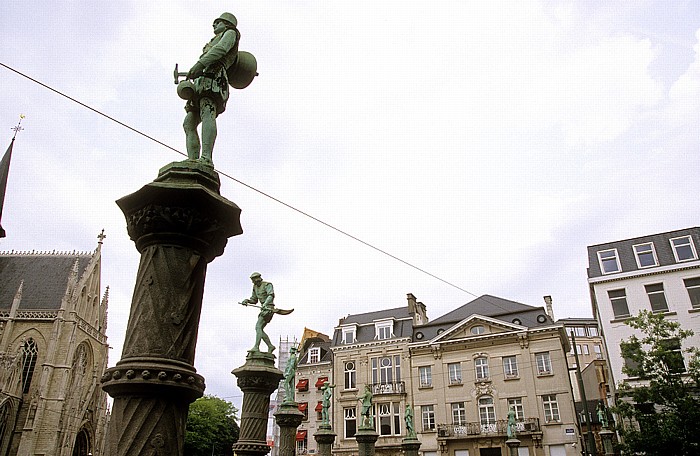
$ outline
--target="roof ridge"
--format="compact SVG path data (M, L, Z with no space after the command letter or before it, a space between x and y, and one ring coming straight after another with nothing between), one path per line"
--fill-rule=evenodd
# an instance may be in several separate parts
M85 257L92 256L94 252L86 251L56 251L55 249L51 251L38 251L34 250L28 251L17 251L13 250L7 251L0 251L0 256L32 256L37 257L41 256L50 257L65 257L80 256Z

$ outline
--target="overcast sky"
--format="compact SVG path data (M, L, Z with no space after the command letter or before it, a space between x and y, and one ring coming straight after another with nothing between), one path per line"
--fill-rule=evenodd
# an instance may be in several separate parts
M242 207L243 235L230 239L224 255L209 264L195 368L207 378L207 391L240 405L241 397L231 370L242 365L254 338L256 311L235 304L251 294L250 273L256 270L275 285L277 306L296 309L290 316L274 318L267 328L272 340L299 338L306 327L331 335L341 316L406 305L407 292L425 303L431 320L485 293L539 307L545 294L553 296L555 317L591 317L586 274L588 245L694 226L700 222L700 162L700 1L545 2L383 1L54 1L6 0L0 3L0 61L184 152L183 103L176 95L172 74L175 63L187 71L212 35L212 21L226 10L236 14L242 36L240 48L256 55L260 75L246 90L234 91L222 117L213 159L217 169L454 284L466 293L359 243L222 176L222 194ZM14 151L2 221L7 233L0 250L93 250L104 227L102 287L110 286L109 317L110 366L119 361L139 258L115 201L153 180L161 166L184 158L0 66L0 149L6 149L20 114L26 115Z

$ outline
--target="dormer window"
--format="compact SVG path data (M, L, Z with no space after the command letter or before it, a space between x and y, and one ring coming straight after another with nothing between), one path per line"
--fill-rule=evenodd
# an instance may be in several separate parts
M311 364L315 364L320 362L320 358L321 352L320 347L313 347L309 349L308 356L308 363Z
M677 262L689 261L697 259L697 253L691 237L689 236L680 237L671 239L670 238L670 242L673 249L674 256Z
M393 335L393 321L384 321L382 322L375 322L375 339L382 340L390 339Z
M621 270L620 264L618 258L617 249L606 250L597 252L602 273L605 274L620 272Z
M643 244L634 245L633 248L635 255L638 267L641 268L653 267L658 265L653 243L645 243Z
M356 340L356 329L353 325L353 327L348 327L342 328L342 343L345 344L351 344L355 342Z

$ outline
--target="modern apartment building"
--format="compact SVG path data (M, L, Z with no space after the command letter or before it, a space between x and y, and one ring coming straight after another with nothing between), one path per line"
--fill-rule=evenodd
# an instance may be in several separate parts
M629 317L637 315L641 310L649 310L656 313L663 313L667 319L679 322L683 328L693 330L696 334L683 342L688 346L700 346L700 261L697 248L700 242L700 227L684 229L595 245L588 246L588 281L590 288L593 312L605 341L606 355L610 368L611 382L613 387L624 381L635 382L621 372L625 362L620 352L619 343L633 335L635 331L624 323Z

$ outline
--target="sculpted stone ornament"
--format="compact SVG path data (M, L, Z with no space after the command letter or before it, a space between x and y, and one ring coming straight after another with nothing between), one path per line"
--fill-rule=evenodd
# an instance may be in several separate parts
M176 64L174 74L178 95L187 101L185 106L186 114L183 126L186 136L188 159L193 160L201 159L206 164L213 165L212 160L213 149L217 134L216 117L225 111L229 95L229 85L238 89L246 88L257 74L257 62L252 54L238 50L241 35L237 28L237 19L233 14L225 12L213 22L215 36L204 46L202 55L187 73L180 73ZM201 122L202 128L201 149L197 128ZM180 76L185 76L186 80L179 82Z
M287 310L283 309L279 309L274 306L274 289L272 283L263 281L260 273L254 272L250 277L253 284L253 288L251 297L240 302L239 304L246 306L258 307L260 310L255 328L256 332L256 338L254 346L249 351L249 353L260 353L260 344L263 340L267 347L267 353L270 354L275 350L275 346L271 342L268 335L263 330L271 320L274 314L286 315L292 313L293 309ZM260 306L254 305L259 302Z

